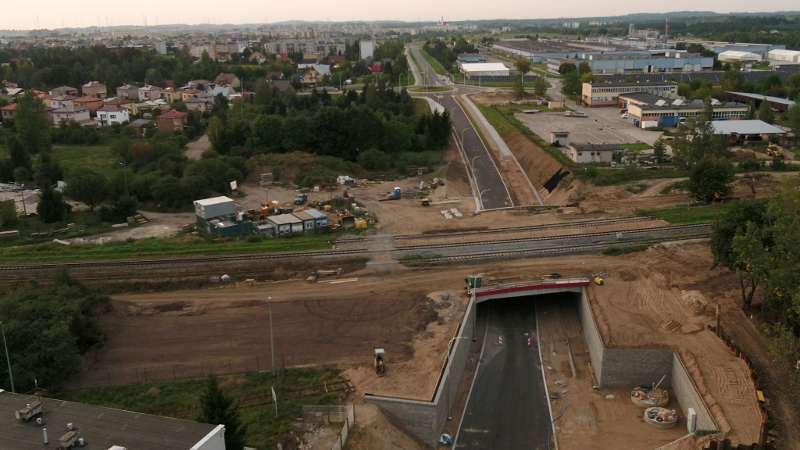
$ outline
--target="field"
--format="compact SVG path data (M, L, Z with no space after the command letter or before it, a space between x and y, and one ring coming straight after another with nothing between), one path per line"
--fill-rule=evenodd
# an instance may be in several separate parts
M435 73L443 76L447 74L447 73L438 61L431 56L422 48L419 49L420 53L428 64L432 67Z
M703 206L688 206L671 208L655 209L643 209L638 211L642 215L657 217L672 224L692 224L697 223L712 222L729 208L730 203L722 203Z
M72 171L89 169L101 173L107 177L110 178L123 167L120 165L121 159L111 151L111 147L106 145L90 146L77 146L55 145L52 153L54 158L61 166L67 175Z

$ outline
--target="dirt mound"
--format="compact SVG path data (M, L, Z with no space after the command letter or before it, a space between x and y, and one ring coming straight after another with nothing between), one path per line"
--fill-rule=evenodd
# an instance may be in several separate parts
M565 167L523 134L519 131L503 138L507 145L514 155L526 174L537 189L542 189L545 185L549 185L550 180L567 171Z

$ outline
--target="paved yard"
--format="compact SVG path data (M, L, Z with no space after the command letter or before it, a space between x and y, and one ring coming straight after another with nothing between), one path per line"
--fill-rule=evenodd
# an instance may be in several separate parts
M515 117L546 141L550 142L550 132L555 131L565 131L570 132L570 143L590 143L594 144L607 143L612 143L616 144L642 142L651 144L662 134L658 132L647 131L633 127L621 118L617 108L605 108L592 110L580 108L590 116L586 118L568 117L562 112L531 114L516 114Z

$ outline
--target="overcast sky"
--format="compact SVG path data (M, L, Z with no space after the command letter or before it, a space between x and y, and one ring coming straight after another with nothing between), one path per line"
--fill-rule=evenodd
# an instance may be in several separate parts
M0 14L0 29L21 29L79 27L114 25L143 25L146 16L147 25L181 23L185 24L214 23L227 24L277 22L289 20L329 21L376 20L435 21L443 16L446 21L511 18L515 19L602 16L633 13L695 10L709 10L719 12L741 12L795 10L800 9L796 0L771 0L767 2L755 2L751 0L676 0L664 3L664 7L652 2L632 2L620 0L573 0L566 2L551 1L509 0L498 2L479 0L449 0L434 2L428 0L370 1L361 0L339 1L308 0L300 2L268 0L242 0L227 2L205 0L183 1L144 0L130 1L96 0L3 0L2 14Z

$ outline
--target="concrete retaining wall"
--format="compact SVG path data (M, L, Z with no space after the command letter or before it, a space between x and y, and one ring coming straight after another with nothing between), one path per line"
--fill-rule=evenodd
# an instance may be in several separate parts
M582 288L579 303L579 315L581 322L584 338L589 352L591 363L599 384L602 377L602 372L603 352L605 347L589 303L587 294L585 289Z
M718 427L711 414L698 392L693 382L681 360L677 354L673 354L672 373L672 388L673 394L677 399L683 410L684 417L688 417L687 412L689 408L693 408L697 415L696 430L718 430Z
M651 386L665 376L664 380L660 386L666 388L671 387L671 380L673 356L672 352L653 350L632 350L605 348L603 355L602 376L598 381L601 388L632 388L636 386Z
M367 393L363 396L365 402L377 404L413 435L430 446L435 446L443 430L448 416L451 403L455 397L457 389L461 382L475 330L475 303L470 301L455 338L452 342L452 350L434 397L431 401L424 401L377 396Z

